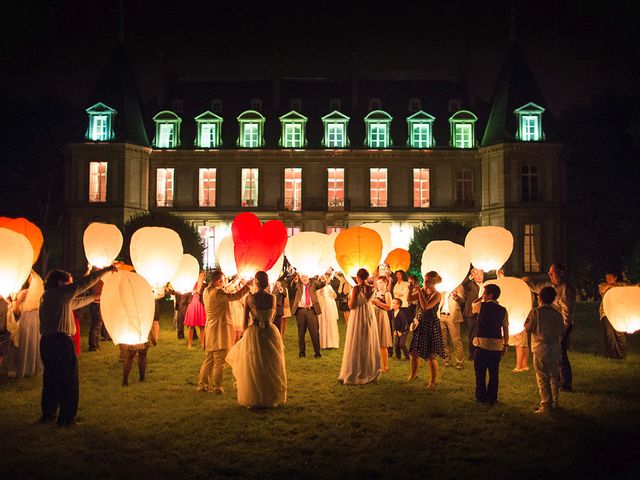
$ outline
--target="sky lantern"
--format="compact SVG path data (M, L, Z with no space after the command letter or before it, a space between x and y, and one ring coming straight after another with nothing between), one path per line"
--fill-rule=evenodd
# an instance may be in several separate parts
M330 236L326 234L318 232L301 232L290 237L285 248L285 255L290 264L300 273L310 276L323 275L333 265L333 247Z
M266 272L268 276L269 282L271 284L275 283L281 276L284 262L284 255L283 253L276 262L273 267Z
M32 265L35 264L39 256L44 241L42 232L40 228L25 218L16 218L0 217L0 227L8 229L25 236L30 243L33 252Z
M605 314L615 330L619 332L625 332L630 334L640 330L640 288L637 286L622 286L620 287L613 287L606 292L603 299L603 306Z
M436 285L436 289L441 292L450 292L460 285L467 275L470 267L470 261L468 252L463 246L447 240L431 241L425 249L422 256L422 266L421 270L423 275L430 271L436 271L442 278L442 282Z
M220 243L216 251L216 262L223 273L228 276L233 276L237 274L237 269L235 259L233 237L230 235L223 238Z
M406 272L410 265L410 255L408 251L402 248L395 248L389 252L385 259L384 263L389 265L390 270L394 272L398 270L402 270Z
M183 254L182 257L181 262L176 272L171 281L171 285L176 292L182 293L191 292L197 281L200 271L200 266L196 258L189 254Z
M383 245L380 235L374 230L360 226L341 230L334 241L334 248L337 261L346 278L351 281L355 277L357 272L360 268L364 268L368 270L369 274L373 274L376 268L380 263Z
M182 261L183 249L181 239L175 231L164 227L143 227L134 232L131 239L130 250L131 259L137 273L141 275L154 287L159 287L164 285L172 279Z
M287 232L283 223L275 219L262 224L256 215L246 211L236 216L232 224L232 231L235 261L239 276L246 278L252 278L257 271L268 271L276 262L284 251L287 241Z
M13 230L8 228L0 227L0 295L6 298L11 294L19 291L28 277L30 273L34 256L32 246L26 236Z
M147 342L148 336L152 326L155 304L151 286L146 279L134 272L118 271L118 272L105 275L103 279L104 284L102 289L100 307L102 317L106 328L115 344L135 345Z
M471 258L471 262L474 267L486 271L499 270L508 260L513 250L514 241L513 236L509 230L499 226L484 226L471 229L468 233L465 239L465 247L468 251Z
M509 320L509 336L514 335L523 331L525 321L533 306L533 300L531 291L528 285L521 279L513 277L502 277L495 280L491 280L484 283L483 287L488 284L494 284L500 287L501 292L497 302L502 306L507 309ZM480 292L480 297L483 293L484 287Z
M95 222L89 225L85 230L83 236L83 242L85 254L89 264L99 268L103 268L113 263L115 259L120 252L123 242L123 237L121 232L115 225L103 223Z
M381 259L385 259L387 255L394 247L392 244L392 236L391 225L384 223L376 222L374 223L366 223L361 225L362 227L370 229L376 231L380 236L383 244L382 250Z

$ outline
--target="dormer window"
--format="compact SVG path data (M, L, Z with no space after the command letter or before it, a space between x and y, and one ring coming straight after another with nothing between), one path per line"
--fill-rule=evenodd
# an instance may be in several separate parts
M545 110L544 108L532 102L530 102L525 105L515 110L514 113L517 117L518 121L518 130L516 136L517 140L524 141L539 141L544 140L544 133L542 129L542 115Z
M433 124L435 117L421 110L407 118L408 130L408 138L407 145L412 148L419 149L426 149L434 147L433 132Z
M349 120L349 117L336 110L322 117L324 128L324 136L321 144L326 148L345 148L349 146L349 141L347 133L347 128Z
M109 141L114 139L113 126L113 117L118 112L102 103L98 103L85 110L89 117L89 123L85 138L92 141Z
M303 115L294 110L280 117L282 132L280 140L280 146L287 148L303 148L306 144L306 136L305 134L307 118Z
M201 148L219 148L221 145L221 130L223 119L217 115L209 111L207 111L195 118L197 129L196 147Z
M174 112L166 110L158 113L153 119L156 125L156 133L153 142L153 146L157 148L170 149L180 147L180 125L182 120Z
M473 148L476 146L475 139L475 124L477 121L477 117L472 112L465 110L460 110L450 117L450 138L451 146L455 148Z
M370 148L391 148L392 142L390 135L390 126L392 118L387 112L380 110L374 110L367 115L364 120L366 127L366 146Z
M240 129L237 145L242 148L258 148L264 146L264 129L265 117L255 110L249 110L244 112L237 117Z

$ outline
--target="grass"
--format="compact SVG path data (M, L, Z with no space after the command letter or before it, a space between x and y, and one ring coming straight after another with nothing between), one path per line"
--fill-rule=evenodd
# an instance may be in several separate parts
M474 403L472 364L466 363L463 371L440 368L441 378L437 391L426 390L427 370L423 364L418 382L407 384L408 362L390 359L391 370L378 383L361 386L341 386L337 381L343 350L325 351L321 359L297 359L296 327L290 319L285 344L290 399L281 409L252 411L239 407L234 398L230 370L225 371L226 393L222 397L196 392L195 381L203 355L199 350L187 351L185 341L176 341L168 310L163 317L159 346L150 350L146 383L138 383L135 364L129 388L121 388L121 366L115 345L105 343L98 353L87 353L85 336L80 361L80 424L69 430L37 425L41 378L14 380L0 379L1 478L257 478L323 479L327 478L398 479L427 478L638 478L638 442L640 438L640 339L629 336L629 356L623 363L600 357L602 343L596 304L579 304L577 314L572 359L575 393L561 395L562 410L549 417L531 413L539 400L533 370L518 375L511 372L515 362L513 350L502 360L499 403L492 408Z

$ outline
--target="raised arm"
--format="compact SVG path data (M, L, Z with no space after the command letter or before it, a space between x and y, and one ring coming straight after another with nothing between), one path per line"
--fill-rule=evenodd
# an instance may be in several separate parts
M441 293L436 291L429 297L427 297L423 289L419 289L418 296L421 308L424 310L427 310L432 308L440 303L442 298Z
M60 287L63 296L66 300L70 300L80 295L97 283L106 273L112 272L116 272L118 269L112 265L95 271L73 283Z

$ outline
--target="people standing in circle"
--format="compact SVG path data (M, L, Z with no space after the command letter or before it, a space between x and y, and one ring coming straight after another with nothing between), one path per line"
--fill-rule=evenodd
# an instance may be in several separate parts
M200 345L204 350L204 329L206 322L206 314L202 297L206 284L206 275L204 271L201 271L192 291L192 296L185 315L184 325L188 327L187 337L188 349L192 349L193 334L196 327L198 327L199 331Z
M351 314L346 333L344 350L339 379L344 384L365 384L377 380L381 374L380 351L380 344L378 336L378 328L371 302L373 295L373 288L367 282L369 274L365 268L358 269L356 280L357 284L352 290L349 303Z
M622 360L626 357L626 333L616 331L605 314L604 309L603 302L601 301L599 312L602 327L604 342L604 353L607 358ZM598 289L602 299L607 291L614 287L627 286L627 283L618 280L618 273L612 270L608 270L605 275L605 282L599 284Z
M387 276L379 276L376 281L376 286L371 304L374 306L375 317L377 322L378 331L378 335L380 343L380 353L381 369L382 373L386 373L389 369L389 356L388 351L393 348L393 341L389 319L388 312L391 308L391 295L389 292Z
M436 356L445 357L445 352L440 323L437 317L437 310L443 297L434 287L443 280L436 271L431 271L426 274L423 287L414 291L409 298L410 302L417 298L418 302L415 317L417 324L414 330L409 349L411 362L409 381L415 381L418 377L420 358L426 360L430 371L430 378L427 388L432 389L436 388L438 372L438 362Z

